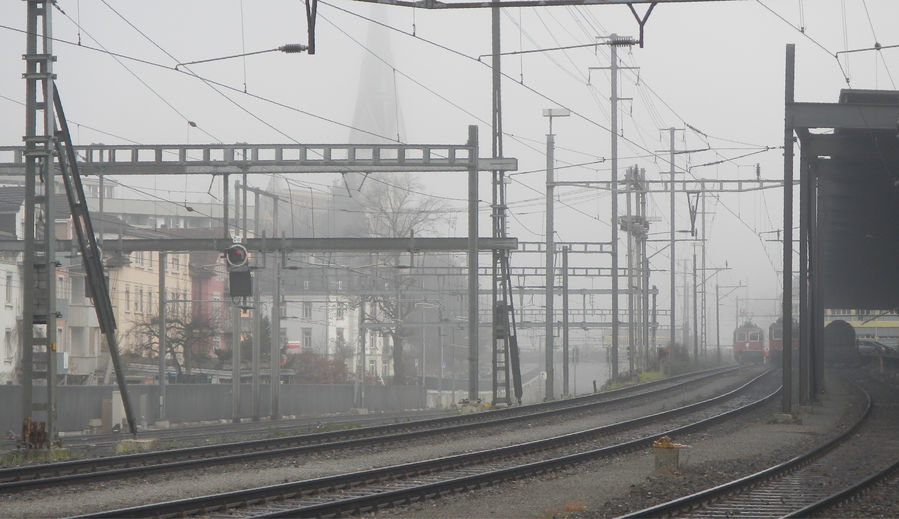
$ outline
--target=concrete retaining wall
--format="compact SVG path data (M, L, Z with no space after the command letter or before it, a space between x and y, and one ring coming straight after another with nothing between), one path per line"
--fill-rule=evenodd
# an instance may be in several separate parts
M223 419L231 419L232 389L231 384L171 384L166 387L166 418L173 423ZM303 415L308 416L348 412L353 406L353 385L288 385L281 385L280 398L281 415ZM63 431L80 431L87 428L89 419L101 417L103 400L111 400L117 388L113 386L59 386L58 391L58 430ZM424 408L426 404L425 394L419 386L373 386L366 388L366 407L372 411L383 411ZM153 424L159 417L159 393L157 385L130 385L128 389L137 424ZM22 421L21 406L22 387L13 385L0 386L0 432L12 431L19 435ZM251 386L245 383L241 388L240 415L245 418L252 418L252 401ZM270 414L270 389L268 385L260 385L260 416L265 417ZM45 388L35 387L35 392L41 395Z

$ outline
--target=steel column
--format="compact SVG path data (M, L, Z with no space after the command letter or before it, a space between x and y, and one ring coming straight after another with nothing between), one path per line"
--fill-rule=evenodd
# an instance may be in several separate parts
M793 205L793 172L794 146L792 121L788 117L785 121L784 134L784 191L783 228L784 232L783 243L783 274L782 315L783 323L783 380L782 411L787 414L792 414L792 309L792 281L793 219L792 215ZM786 49L785 72L785 104L789 115L789 108L794 102L795 62L795 44L787 44Z

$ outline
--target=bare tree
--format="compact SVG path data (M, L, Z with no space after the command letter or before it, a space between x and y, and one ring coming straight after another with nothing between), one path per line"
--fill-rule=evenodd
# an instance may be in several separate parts
M433 231L438 223L447 221L449 209L445 201L424 195L422 186L410 175L409 174L371 175L362 183L360 201L368 217L369 235L379 237L412 237ZM375 280L382 289L392 290L393 294L373 297L371 301L385 320L395 324L388 332L391 338L394 378L395 384L407 384L410 379L407 374L408 363L404 357L404 340L407 334L402 325L414 309L414 304L403 300L402 294L407 288L421 283L408 273L401 273L398 267L412 266L413 258L409 256L407 264L403 253L392 253L382 256L379 262L393 268L390 275Z
M166 314L166 356L171 358L175 366L178 377L182 376L182 366L189 374L193 365L193 357L197 346L207 344L211 338L220 333L219 326L214 321L207 317L199 315L190 315L185 312L174 312ZM159 355L159 314L150 314L135 322L131 331L136 340L136 349L141 356L150 357Z

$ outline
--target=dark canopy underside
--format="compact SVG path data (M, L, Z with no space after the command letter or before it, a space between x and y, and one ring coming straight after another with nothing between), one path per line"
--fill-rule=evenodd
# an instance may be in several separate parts
M825 151L816 150L815 167L819 175L820 280L824 306L830 308L888 309L899 307L899 137L899 127L889 131L879 131L835 128L833 138ZM899 105L899 92L844 90L840 97L840 104Z

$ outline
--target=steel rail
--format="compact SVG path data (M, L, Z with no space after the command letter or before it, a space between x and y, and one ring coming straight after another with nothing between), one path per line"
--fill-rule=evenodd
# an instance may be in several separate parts
M383 414L314 416L276 421L270 421L195 425L165 429L139 431L137 437L145 439L151 438L166 442L207 440L211 437L232 435L237 438L255 436L257 439L262 436L288 433L292 436L304 434L315 434L320 429L333 430L333 428L347 427L358 428L378 425L403 423L411 421L429 419L453 415L449 410L430 410L409 412L387 412ZM71 449L94 449L113 446L123 439L121 432L64 436L64 447ZM16 450L16 440L0 439L0 452ZM225 444L223 439L219 444ZM229 443L238 440L232 439Z
M825 510L838 505L851 499L889 478L899 471L899 460L885 469L871 475L844 489L834 493L818 501L784 516L784 518L793 518L808 517L820 513Z
M792 458L784 462L755 473L712 488L621 516L617 519L629 519L649 517L671 517L680 512L694 509L705 503L718 500L725 496L739 493L745 490L777 478L783 477L813 462L849 438L869 418L872 408L872 400L870 394L861 388L867 400L865 410L856 422L848 429L830 440L806 453Z
M727 367L691 373L612 391L568 399L478 413L345 430L170 450L37 465L0 470L0 494L10 492L82 482L121 478L127 476L247 461L257 459L371 445L375 442L387 443L481 427L486 427L558 415L594 411L596 407L616 404L626 400L644 398L654 393L646 390L675 383L675 387L681 387L739 369L738 367Z
M239 506L301 496L329 490L347 489L353 487L453 469L474 464L523 455L559 447L667 418L688 413L716 404L740 394L768 375L769 371L724 394L700 402L605 426L526 443L392 466L289 483L84 515L80 518L135 517L169 517L208 513L223 509L232 510ZM455 489L472 487L491 481L532 474L534 470L546 470L599 456L618 454L648 446L661 434L676 434L689 431L732 415L732 411L664 432L650 435L639 439L581 453L462 478L457 478L407 489L385 492L297 509L293 508L261 517L293 517L326 516L363 511L398 501L406 501L423 496L445 493ZM779 390L749 405L753 406L768 401L777 395Z

